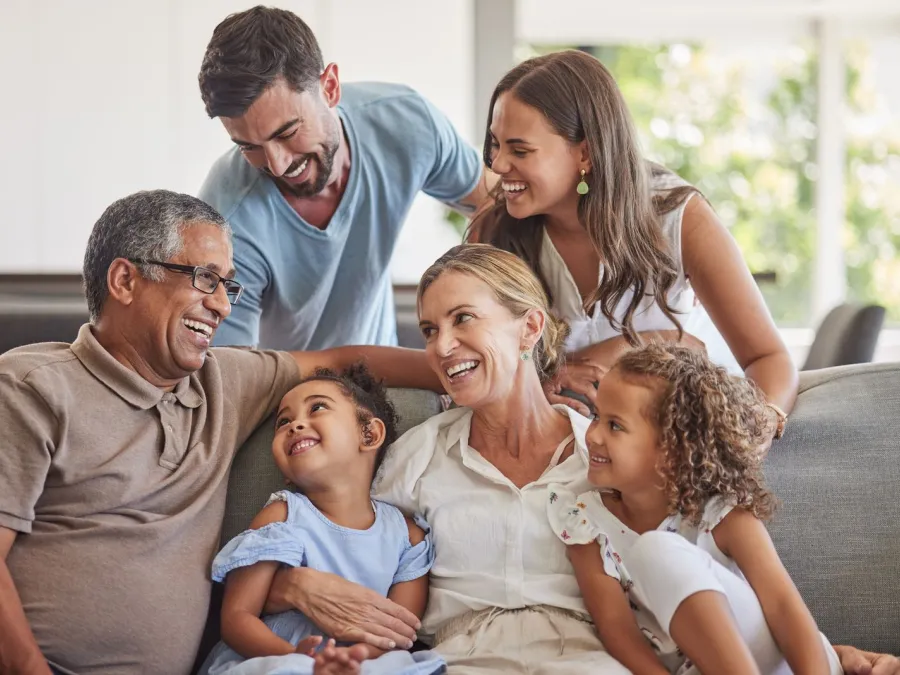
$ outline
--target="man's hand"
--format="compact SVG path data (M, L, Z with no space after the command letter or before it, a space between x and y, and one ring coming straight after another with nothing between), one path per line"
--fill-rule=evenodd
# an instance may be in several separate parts
M364 643L386 651L397 648L410 649L420 626L418 618L409 611L375 592L335 575L306 568L285 568L276 573L266 607L266 612L276 612L291 608L299 610L326 634L342 642Z
M840 659L842 668L847 675L900 675L900 659L894 656L862 651L850 646L841 646L835 645L834 648Z

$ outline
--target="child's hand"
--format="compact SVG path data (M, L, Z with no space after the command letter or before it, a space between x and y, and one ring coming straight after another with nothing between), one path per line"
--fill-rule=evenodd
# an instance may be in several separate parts
M357 675L360 671L361 663L368 658L370 654L366 645L358 644L351 647L336 647L333 639L315 656L314 675Z
M862 651L853 647L835 645L834 648L838 655L845 673L849 675L900 675L900 659L890 655Z
M295 653L310 656L314 656L316 650L321 643L323 639L321 636L310 636L300 640L296 646ZM335 644L332 639L329 644Z

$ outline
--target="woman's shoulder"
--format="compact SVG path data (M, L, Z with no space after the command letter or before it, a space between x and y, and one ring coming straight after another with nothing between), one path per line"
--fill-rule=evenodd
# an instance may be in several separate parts
M401 504L405 509L412 490L431 464L436 454L448 452L464 435L468 434L472 412L469 408L455 408L436 415L409 430L390 446L373 484L373 494L392 502Z
M693 185L675 172L659 164L652 162L648 162L649 183L651 191L655 194L667 192L676 188L687 187L693 187Z
M575 443L575 451L587 459L587 450L586 435L592 420L578 412L569 406L561 404L555 404L555 408L566 415L570 424Z
M422 449L422 446L430 444L436 447L440 436L446 432L455 431L457 435L467 428L472 415L472 409L464 407L453 408L433 416L416 426L411 428L395 441L390 450L393 454L398 450L402 451L409 447L414 447L418 450Z

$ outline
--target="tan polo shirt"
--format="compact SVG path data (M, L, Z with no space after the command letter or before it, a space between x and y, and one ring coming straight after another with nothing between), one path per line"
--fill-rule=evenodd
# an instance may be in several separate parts
M117 362L96 340L86 324L73 344L51 343L18 348L0 357L0 526L19 531L7 562L33 632L47 660L65 672L187 674L196 655L208 609L211 561L218 547L229 469L236 450L300 377L295 361L285 353L212 348L202 369L180 382L172 393L163 392Z

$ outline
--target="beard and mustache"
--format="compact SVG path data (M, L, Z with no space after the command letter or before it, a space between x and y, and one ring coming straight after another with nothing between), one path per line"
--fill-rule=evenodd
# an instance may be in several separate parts
M294 171L306 161L314 162L318 165L314 180L312 182L308 180L298 184L294 184L279 176L274 176L267 166L260 170L274 180L288 193L295 197L306 198L314 196L322 192L326 186L333 169L335 156L340 146L341 134L341 123L332 122L329 138L323 142L323 149L321 153L313 153L296 160L283 173L288 174Z

